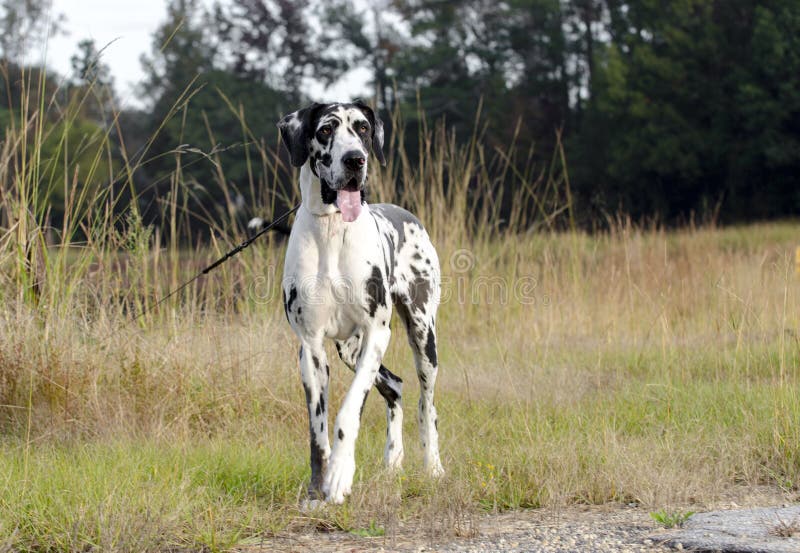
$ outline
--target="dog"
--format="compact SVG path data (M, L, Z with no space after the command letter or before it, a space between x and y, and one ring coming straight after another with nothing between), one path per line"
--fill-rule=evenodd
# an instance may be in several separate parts
M440 268L437 253L421 222L409 212L393 204L369 204L364 201L369 153L373 153L382 166L386 164L383 152L384 133L382 121L368 105L358 101L351 103L314 104L284 116L277 125L294 167L299 167L301 203L288 239L282 283L285 316L300 342L299 365L308 411L311 475L308 498L340 504L351 491L355 470L355 445L363 409L370 389L374 386L385 400L388 429L383 461L388 468L400 468L404 454L402 434L402 380L381 363L390 339L390 319L394 308L405 326L421 389L417 415L426 471L433 476L444 474L438 447L438 420L433 398L438 366L435 320L440 298ZM341 359L355 374L335 421L331 445L328 426L328 390L330 369L323 343L331 338Z

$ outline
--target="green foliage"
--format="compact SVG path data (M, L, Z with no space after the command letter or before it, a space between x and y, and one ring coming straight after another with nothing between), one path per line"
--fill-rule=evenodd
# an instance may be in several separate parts
M349 533L361 537L379 537L385 535L385 529L377 525L377 523L373 520L371 520L368 526L364 528L356 528L349 530Z
M0 132L4 139L12 143L23 140L25 147L11 149L3 171L18 187L24 181L30 190L35 191L35 200L30 206L34 214L43 220L46 215L53 227L60 228L69 201L74 216L83 217L87 198L99 193L109 181L118 163L109 154L107 148L109 131L90 115L91 100L86 100L86 92L60 90L54 78L37 68L24 68L7 62L0 72Z
M668 529L678 527L682 527L695 512L693 511L667 511L662 509L658 511L650 513L651 518L657 523L663 527Z
M576 183L585 200L593 195L600 208L612 213L619 208L630 214L657 214L669 220L695 212L710 213L719 202L727 219L794 213L800 206L795 179L788 174L800 164L798 90L800 86L800 65L797 54L800 31L800 11L795 3L783 2L760 7L744 1L735 3L705 0L658 3L630 3L624 12L611 12L612 39L601 47L594 62L598 72L590 92L595 101L571 137L572 164L576 167Z
M19 61L25 51L26 46L36 42L60 32L64 16L52 10L53 0L0 0L0 58L15 61Z
M484 0L394 0L377 9L348 0L288 2L248 0L217 4L207 13L199 0L170 0L167 17L154 36L152 54L143 60L148 76L141 90L151 104L139 123L123 117L131 144L138 146L155 137L149 149L154 158L140 172L150 186L142 201L151 206L165 193L169 172L181 165L196 212L209 213L231 201L228 186L252 205L258 180L247 168L253 140L276 148L275 120L305 101L310 80L329 85L348 69L367 68L372 77L359 88L371 90L384 115L399 109L407 131L403 136L411 164L423 162L425 145L417 142L419 129L431 128L433 120L444 120L458 143L469 143L478 127L480 142L497 149L513 142L530 155L513 163L518 173L531 161L545 168L562 135L574 194L573 219L590 228L621 213L673 222L696 216L726 220L792 215L800 208L800 189L795 180L800 161L800 8L789 0L758 4L743 0L683 0L627 2L616 0L516 0L498 3ZM506 172L497 176L508 191L514 184ZM217 168L220 162L226 166L225 183ZM247 115L248 129L243 128L241 113Z
M174 188L169 175L180 167L179 190L195 214L190 224L207 228L209 220L238 210L231 205L253 205L267 180L280 180L279 188L292 189L291 176L264 165L254 173L252 156L277 147L276 120L308 100L327 86L352 69L367 68L370 77L352 88L371 91L387 125L387 138L394 136L389 114L399 112L406 131L402 136L410 164L422 164L426 145L418 142L420 133L442 119L458 144L467 144L476 137L492 150L513 143L528 155L513 161L513 171L495 174L507 196L515 185L511 173L524 173L531 163L544 169L563 142L573 194L571 220L591 228L620 214L678 222L697 216L727 221L793 215L800 210L800 39L800 6L792 0L753 3L748 0L681 0L628 2L619 0L513 0L498 3L485 0L392 0L379 6L346 0L324 1L232 0L207 7L199 0L169 0L166 17L153 36L151 52L142 59L146 77L139 91L147 106L142 112L115 113L113 84L93 41L84 39L73 59L74 74L69 85L59 89L53 78L29 89L27 111L57 98L59 107L89 93L66 140L47 143L72 146L92 139L94 131L107 132L114 146L92 174L105 174L134 151L146 154L132 179L130 194L139 196L148 223L160 219L164 196ZM6 58L14 59L15 40L48 32L39 17L51 4L45 0L0 3L0 25L9 30L0 44ZM0 106L12 112L20 106L20 68L9 63L0 90ZM24 120L2 112L0 122L20 126ZM79 180L90 180L86 159L80 159ZM74 178L75 171L55 173L52 179ZM36 83L38 70L30 67L28 83ZM54 190L52 200L56 214L62 201ZM514 207L504 204L501 217Z

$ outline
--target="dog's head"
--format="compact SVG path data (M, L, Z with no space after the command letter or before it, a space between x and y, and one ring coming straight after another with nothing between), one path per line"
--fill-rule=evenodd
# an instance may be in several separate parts
M380 163L386 165L382 150L383 142L383 124L371 108L362 102L357 101L353 103L314 104L283 117L278 124L283 141L291 156L293 166L300 167L309 159L311 171L333 189L337 190L353 184L360 188L366 182L367 159L370 151L374 151Z
M283 117L278 124L283 142L290 154L292 164L297 167L303 166L308 160L311 171L320 179L323 200L327 203L337 203L346 219L355 218L344 205L353 202L356 195L360 198L367 178L367 161L370 151L374 152L380 163L385 166L385 159L382 151L383 143L383 124L370 107L359 101L351 103L314 104Z

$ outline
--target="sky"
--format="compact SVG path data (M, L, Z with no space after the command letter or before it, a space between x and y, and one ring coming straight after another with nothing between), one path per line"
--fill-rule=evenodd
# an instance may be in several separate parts
M46 64L61 75L69 75L71 71L70 58L78 51L77 44L87 38L94 39L98 49L105 47L101 59L110 66L122 105L140 106L134 87L144 78L139 57L150 50L152 33L166 16L166 3L162 0L53 0L53 11L67 16L63 26L66 33L48 39Z
M98 49L104 48L101 58L110 68L115 81L115 85L122 107L142 107L141 102L136 93L136 86L143 80L143 73L139 59L142 54L150 52L153 32L166 17L166 0L53 0L53 12L67 16L62 28L67 32L48 39L46 61L47 66L62 75L69 75L71 71L70 58L78 51L77 44L87 38L94 39ZM369 92L365 85L369 73L362 69L356 69L327 89L310 81L308 93L314 100L345 100L360 96L368 96Z

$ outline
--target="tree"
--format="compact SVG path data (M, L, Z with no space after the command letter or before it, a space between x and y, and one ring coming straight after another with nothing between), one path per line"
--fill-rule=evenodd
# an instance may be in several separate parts
M106 126L110 125L113 116L114 98L113 78L109 67L101 59L101 54L97 49L93 39L84 39L78 45L78 52L71 57L72 75L71 79L73 96L86 97L85 108L86 116L92 120Z
M230 188L247 199L246 204L253 205L256 183L251 158L256 157L251 141L265 135L270 143L277 134L275 124L287 103L283 92L272 89L253 72L230 70L224 64L231 59L218 54L226 46L212 33L211 15L203 11L200 0L172 0L168 7L168 17L154 34L152 54L142 59L147 75L142 91L152 105L144 116L148 124L136 130L140 138L134 148L151 138L150 159L145 168L149 192L142 196L142 205L157 206L156 197L165 197L173 173L177 170L183 192L192 195L192 211L227 214L233 211L236 198L225 194ZM145 216L153 219L158 211L154 209ZM255 136L250 136L244 129L245 125ZM127 126L132 118L128 115L125 119Z
M222 61L238 77L265 83L270 89L281 92L287 99L286 111L305 100L304 79L311 77L329 82L340 68L333 56L327 56L327 48L319 43L321 36L310 26L308 12L310 4L308 0L232 0L223 4L218 2L214 5L214 19L217 30L216 37Z
M167 18L154 33L152 45L151 56L141 56L141 62L145 72L145 78L141 87L142 94L152 103L157 116L168 112L173 102L182 96L186 89L199 75L213 70L217 51L208 30L210 26L207 13L204 11L201 0L170 0L167 6Z
M0 53L7 61L20 62L27 49L44 42L48 36L53 36L61 31L61 26L65 17L52 11L52 0L1 0L0 5Z
M561 8L558 0L515 0L499 3L487 0L461 0L454 2L440 2L432 0L404 0L395 3L412 34L407 45L394 57L392 67L402 100L411 105L406 119L414 121L416 95L419 90L423 110L430 119L445 118L448 125L454 128L459 140L468 140L474 129L476 108L483 101L482 122L488 126L485 138L490 146L507 146L515 136L526 150L529 144L536 143L543 157L550 157L557 129L563 126L568 114L568 101Z
M326 3L323 15L322 43L328 49L337 53L336 59L330 65L344 71L359 67L364 67L370 70L372 76L370 85L374 88L374 95L377 106L389 113L393 112L398 101L394 93L394 84L398 77L395 64L398 54L409 45L409 37L400 28L402 21L400 12L392 2L375 2L368 7L359 7L351 0L333 0Z
M731 85L734 113L731 124L731 143L730 155L726 157L729 205L737 215L747 214L768 217L795 215L800 211L800 188L797 177L800 166L800 9L795 2L783 0L757 6L751 12L752 29L749 42L738 42L740 32L730 33L728 39L747 46L746 64L733 74L738 76ZM718 17L729 17L728 28L738 31L740 23L726 11L718 10Z
M71 66L73 71L72 78L72 83L79 86L94 85L101 87L112 86L113 82L110 68L101 59L101 54L97 49L94 39L85 39L78 43L78 52L71 57Z
M798 137L800 66L797 55L800 9L791 1L757 5L746 0L672 0L668 2L609 2L606 39L595 44L592 104L570 142L574 181L584 200L591 200L605 212L621 211L638 216L659 216L668 221L687 219L692 213L711 214L717 205L732 218L789 214L799 206L795 174L800 164Z

